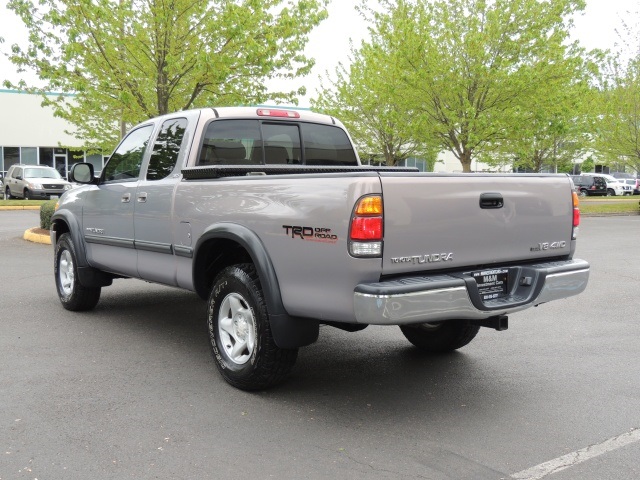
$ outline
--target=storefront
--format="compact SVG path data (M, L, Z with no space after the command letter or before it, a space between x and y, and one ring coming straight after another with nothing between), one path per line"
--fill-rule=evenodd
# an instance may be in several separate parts
M82 150L82 142L69 133L74 127L64 120L56 117L50 107L42 106L42 100L40 96L17 91L0 89L0 171L3 176L12 164L43 165L54 167L65 177L73 164L82 161L92 162L96 171L101 171L105 160L101 154L88 154Z

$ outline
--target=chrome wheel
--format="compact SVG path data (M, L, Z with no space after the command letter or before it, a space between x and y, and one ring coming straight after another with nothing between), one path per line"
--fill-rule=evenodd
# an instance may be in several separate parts
M223 300L220 307L218 318L219 337L223 347L229 359L238 365L242 365L249 361L255 348L256 342L256 324L253 312L249 307L245 299L237 293L230 293Z
M60 255L58 272L60 287L64 296L69 296L73 293L75 280L74 267L72 255L70 254L69 250L63 250Z

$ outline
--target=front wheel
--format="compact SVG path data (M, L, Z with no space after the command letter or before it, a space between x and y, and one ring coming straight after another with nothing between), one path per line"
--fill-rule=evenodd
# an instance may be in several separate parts
M23 196L24 200L31 200L32 198L30 191L27 189L25 189L23 193Z
M10 188L7 186L4 192L4 199L7 200L11 199L13 198L11 194Z
M449 321L436 323L426 323L415 325L406 325L400 326L401 331L410 342L421 350L432 353L443 353L452 351L460 348L471 342L477 334L480 327L475 325L471 325L469 321L461 320L453 320Z
M608 189L607 192L606 196L614 196L616 195L614 190L612 189Z
M252 264L240 264L226 268L215 278L208 302L208 328L213 357L217 367L225 380L234 387L244 390L256 390L268 388L282 382L289 374L293 367L297 358L298 349L281 349L275 344L270 327L267 309L256 270Z
M97 304L99 300L101 292L101 287L85 287L79 282L78 275L78 270L77 257L74 244L69 233L61 235L56 245L54 265L54 272L57 290L59 298L64 308L73 311L81 311L93 309Z

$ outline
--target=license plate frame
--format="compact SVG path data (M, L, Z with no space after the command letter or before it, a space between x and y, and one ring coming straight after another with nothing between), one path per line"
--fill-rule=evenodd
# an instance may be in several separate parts
M469 272L469 273L474 279L476 283L480 297L483 301L492 300L507 296L508 288L509 270L506 268L498 268Z

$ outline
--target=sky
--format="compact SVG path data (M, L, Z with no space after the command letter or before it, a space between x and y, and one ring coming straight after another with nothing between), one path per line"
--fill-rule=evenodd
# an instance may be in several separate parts
M367 35L366 24L354 8L361 0L332 0L329 6L329 17L311 33L305 53L316 60L316 64L312 72L306 77L290 84L291 90L305 84L308 94L300 100L300 107L308 107L311 98L316 96L316 90L320 85L318 75L325 76L325 71L333 74L339 62L348 64L349 48L349 39L357 46ZM575 26L572 36L588 50L596 48L607 49L615 49L618 38L616 30L621 28L623 19L632 25L640 25L640 2L636 0L587 0L585 13L574 20ZM26 44L26 31L17 17L6 8L7 0L0 0L0 37L4 37L5 43L0 45L0 81L7 79L16 82L21 78L37 78L17 74L14 67L2 54L8 52L12 43Z

